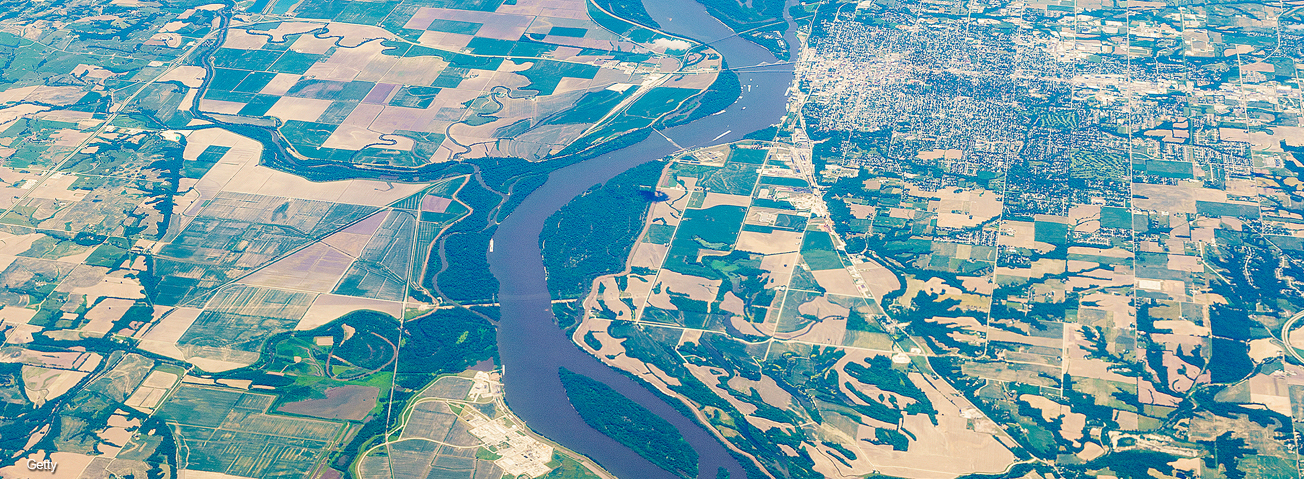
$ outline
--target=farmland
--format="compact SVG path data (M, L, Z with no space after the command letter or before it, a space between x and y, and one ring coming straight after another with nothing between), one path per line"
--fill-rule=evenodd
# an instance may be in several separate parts
M1245 4L1240 12L1271 26L1262 31L1230 24L1220 8L1109 6L1049 2L985 7L928 3L830 3L795 6L788 14L813 16L798 62L797 90L784 119L735 143L682 150L668 158L655 189L664 200L606 221L643 220L630 251L596 248L586 251L617 267L577 277L545 259L555 298L571 297L575 283L587 292L581 307L571 306L572 340L590 354L677 401L758 468L781 477L1296 477L1298 468L1300 333L1298 204L1288 199L1299 186L1298 139L1292 117L1298 87L1281 32L1300 20L1271 6ZM701 2L726 24L766 14L767 2Z
M674 476L702 476L764 478L1299 478L1304 420L1304 176L1303 12L1292 2L1014 2L778 0L246 0L222 3L164 0L55 0L4 3L0 32L0 477L28 477L27 461L51 460L69 477L611 478L594 460L640 456ZM526 319L550 332L547 299L560 327L583 352L638 381L704 429L673 427L587 367L548 370L546 389L507 398L499 338ZM558 445L534 432L508 405L610 436L599 444ZM515 234L540 223L543 278ZM646 138L667 153L665 158L620 157ZM491 273L525 250L519 277Z
M615 137L654 123L714 80L721 58L699 57L688 74L669 75L683 60L662 44L687 43L594 9L581 1L568 1L543 11L536 7L435 8L416 1L388 4L366 14L328 2L307 2L294 8L295 21L264 21L231 26L225 44L212 56L212 75L195 109L211 122L253 125L265 118L276 125L275 140L292 157L355 165L413 168L451 161L506 155L539 162L562 151L573 142L593 143L589 136ZM585 101L613 93L622 100L615 102Z
M999 468L1002 460L1014 460L1001 438L966 429L960 411L973 405L953 389L933 387L919 371L931 371L917 339L895 332L862 271L872 265L836 244L826 217L817 214L828 209L801 161L812 153L792 144L751 140L678 154L664 168L656 189L666 201L649 204L644 228L623 272L598 277L585 302L583 322L574 332L575 339L596 355L707 412L704 420L767 470L819 470L831 464L876 464L879 468L913 446L924 431L933 435L929 447L968 444L977 447L945 452L978 468ZM777 437L771 427L812 420L817 423ZM779 451L806 441L815 441L796 455Z
M368 447L385 442L385 455L426 451L418 442L386 443L390 429L430 427L438 416L420 394L440 377L496 368L497 281L488 271L484 255L497 225L556 169L593 156L608 142L626 142L695 115L712 114L726 105L701 99L721 75L723 58L709 47L615 16L588 2L415 1L365 2L261 0L224 4L112 1L69 2L52 10L33 4L7 6L0 24L0 323L4 361L0 362L0 477L27 457L51 453L73 477L173 477L208 474L242 477L307 477L409 467L376 460ZM480 430L490 460L478 459L476 447L429 451L422 475L479 477L606 474L566 448L516 439L525 428L486 394L454 407L487 407L455 443ZM409 404L424 420L399 419Z

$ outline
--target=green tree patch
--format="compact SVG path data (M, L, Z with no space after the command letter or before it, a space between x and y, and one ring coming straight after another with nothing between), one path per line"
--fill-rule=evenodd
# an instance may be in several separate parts
M644 216L650 200L657 199L651 190L660 176L664 163L657 161L637 166L588 191L574 199L548 218L540 237L540 242L549 288L557 298L579 298L593 279L601 275L622 271L638 235L642 231Z
M570 402L586 424L629 448L658 467L684 478L696 477L698 470L698 454L669 422L601 382L561 367L559 374Z

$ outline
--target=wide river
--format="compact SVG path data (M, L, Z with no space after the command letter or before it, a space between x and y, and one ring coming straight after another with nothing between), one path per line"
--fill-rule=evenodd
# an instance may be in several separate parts
M586 425L570 405L557 374L561 366L604 382L673 424L700 455L700 478L714 478L719 467L726 467L734 479L746 478L741 467L712 434L646 389L578 348L554 323L538 241L545 219L585 190L637 165L675 153L678 149L655 132L646 141L553 172L544 185L530 195L496 230L494 251L488 256L492 272L500 282L501 321L498 326L499 352L505 373L503 379L510 408L535 431L593 459L620 478L674 478L628 449ZM668 32L710 43L737 70L742 87L741 99L722 113L661 132L685 148L724 143L778 122L785 113L788 91L794 76L791 64L750 67L778 61L767 50L735 36L694 0L657 0L644 2L650 14ZM796 43L790 28L788 36L796 55Z

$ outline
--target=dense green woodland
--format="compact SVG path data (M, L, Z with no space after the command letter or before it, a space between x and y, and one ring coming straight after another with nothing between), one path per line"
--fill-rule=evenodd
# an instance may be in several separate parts
M697 477L698 467L698 454L684 439L673 425L605 384L583 375L561 367L559 374L571 403L586 424L629 448L655 465L685 478Z
M618 273L624 270L631 251L643 228L644 218L651 202L659 200L654 189L665 165L663 161L653 161L633 168L600 185L596 185L564 206L548 218L540 237L540 244L549 288L556 298L582 298L592 281L602 275Z

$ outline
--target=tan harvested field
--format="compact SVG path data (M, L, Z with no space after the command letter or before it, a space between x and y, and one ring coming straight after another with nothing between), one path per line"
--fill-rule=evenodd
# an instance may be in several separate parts
M926 160L944 159L954 160L962 158L963 151L958 149L939 149L935 150L920 150L915 157Z
M228 29L226 40L223 46L229 48L254 50L260 49L267 43L268 37L264 35L250 34L248 30L240 29Z
M430 109L422 109L386 106L372 122L368 129L383 133L391 133L396 130L424 130L427 124L434 120L437 111Z
M279 118L283 121L296 120L314 122L322 115L331 104L333 100L287 97L282 97L267 111L266 115Z
M800 258L800 254L796 252L771 255L768 255L762 258L760 269L765 270L770 280L764 285L768 289L779 287L786 287L797 264Z
M749 415L755 412L758 408L758 406L739 400L718 385L725 378L721 369L691 364L685 364L685 368L697 379L708 386L716 395L724 399L739 412L745 415Z
M834 294L850 296L861 296L861 293L848 271L844 269L831 269L814 271L812 273L819 285L824 288L828 294Z
M184 358L184 354L175 346L177 342L198 318L202 310L197 308L179 307L162 313L159 319L152 325L141 339L140 344L141 349L172 358Z
M295 52L315 54L323 54L333 48L337 39L333 37L319 38L313 35L302 35L290 45L290 50Z
M227 114L237 114L245 105L245 103L207 99L200 99L200 108L202 111Z
M987 332L987 339L990 341L997 341L1031 345L1059 349L1064 348L1065 340L1060 337L1050 338L1024 335L1010 331L998 328L990 328Z
M37 450L28 456L18 459L16 464L0 468L0 477L31 477L32 471L27 468L27 460L30 459L34 462L39 462L47 459L58 464L55 471L59 477L77 478L83 477L82 473L98 456L67 452L51 451L46 455L46 451ZM202 477L198 479L208 479Z
M642 81L641 76L623 70L613 69L601 69L595 76L592 83L594 86L607 85L604 89L611 86L618 85L627 85ZM578 58L587 59L592 57L578 57ZM579 53L578 49L574 49L576 54Z
M988 277L962 277L961 288L967 292L984 296L990 296L993 292L996 286L992 278ZM875 297L882 297L876 294Z
M1284 349L1277 345L1274 339L1270 338L1261 338L1249 342L1249 357L1256 363L1261 363L1273 358L1281 357L1284 353ZM1262 376L1254 376L1257 378Z
M744 208L751 205L751 196L746 196L746 194L728 194L707 192L707 197L702 203L702 209L708 209L714 206L724 205L741 206Z
M1138 183L1133 186L1133 204L1135 208L1154 211L1166 211L1172 213L1187 213L1194 214L1196 210L1196 201L1226 201L1226 192L1204 188L1184 182L1176 186L1166 185L1157 185Z
M560 61L565 61L582 62L587 63L596 60L592 55L581 55L584 51L581 47L573 46L560 46L552 53L554 58ZM604 83L595 78L594 84ZM567 44L564 39L558 44ZM568 40L575 40L573 39L565 39Z
M107 298L86 312L85 317L89 322L81 328L84 332L103 334L110 332L112 324L121 318L136 301L131 299Z
M303 317L295 326L296 330L309 330L328 323L348 313L361 310L370 310L382 312L396 318L402 316L403 303L397 302L331 294L322 294L317 296Z
M178 359L183 359L208 372L223 372L250 366L257 360L251 357L241 358L228 358L224 353L215 351L202 351L195 355L189 355Z
M187 479L249 479L244 477L231 475L223 473L205 471L193 469L184 469L184 477Z
M732 316L729 320L731 326L744 334L756 336L767 336L773 328L762 323L751 322L742 316Z
M598 318L589 316L577 329L573 336L580 339L575 343L581 348L594 353L601 357L616 356L624 353L623 339L619 340L611 336L607 331L612 321L608 319ZM601 348L595 349L581 339L586 335L591 332L599 343Z
M339 250L322 243L316 243L303 250L269 265L242 280L244 284L326 293L330 292L354 259Z
M44 235L37 233L32 233L17 235L10 233L0 232L0 267L7 267L15 260L17 255L30 249L34 241L41 238Z
M835 303L827 296L818 296L813 299L804 303L800 304L797 310L800 314L813 316L817 318L824 319L831 317L841 317L845 318L849 313L849 308L845 306ZM789 297L788 301L794 301L794 297Z
M77 286L66 292L83 295L89 303L103 296L111 296L117 298L140 299L145 297L145 292L138 279L124 277L130 272L126 271L118 271L106 275L95 284L87 286ZM61 284L61 288L65 285Z
M141 409L153 409L158 407L164 397L177 383L180 378L176 374L155 370L149 374L145 380L127 400L124 404Z
M1204 271L1204 267L1199 256L1190 256L1169 254L1167 268L1176 271L1183 271L1197 273Z
M1108 312L1112 322L1111 327L1122 329L1129 329L1135 327L1135 311L1130 307L1130 297L1126 295L1102 293L1092 293L1082 296L1082 303L1094 302L1098 305L1094 308Z
M873 218L877 213L877 207L873 206L850 203L848 206L851 212L852 216L858 219L866 219Z
M455 51L465 48L474 37L473 35L432 31L424 31L417 40L418 44L429 47Z
M86 140L93 136L94 132L90 131L81 131L70 129L63 129L50 136L53 146L60 147L74 148L79 146Z
M912 278L907 279L906 291L898 301L906 304L910 304L920 291L930 295L937 295L941 297L961 296L965 293L957 288L948 284L943 278L934 277L925 282Z
M610 310L612 313L600 312L595 312L591 314L601 314L603 319L624 320L631 320L635 318L635 312L633 307L621 301L622 294L612 277L606 277L598 282L600 289L606 289L598 296L592 296L587 305L591 310L596 311ZM643 300L643 297L638 297L637 300ZM635 305L640 304L636 301Z
M384 206L418 192L425 185L391 183L372 180L347 180L323 182L315 182L259 164L261 148L256 142L222 130L211 129L193 133L191 142L233 147L219 163L209 170L196 187L216 193L216 189L232 192L278 196L291 192L296 198L374 206ZM197 139L192 138L202 132L215 132Z
M767 255L773 255L800 251L804 233L780 230L774 230L769 233L764 233L749 231L743 231L739 233L735 249Z
M667 309L675 309L669 302L669 290L679 294L685 294L692 299L708 302L712 301L722 281L709 279L686 275L672 271L662 269L658 278L658 282L662 292L649 297L649 303Z
M668 254L669 248L667 245L661 245L642 242L637 244L633 255L630 262L631 267L645 267L654 269L658 269L663 264L665 256Z
M1028 273L1030 278L1041 278L1047 275L1057 275L1064 274L1064 271L1068 269L1068 262L1063 260L1051 260L1051 258L1039 258L1039 260L1033 262L1033 267Z
M135 431L141 426L141 420L137 418L131 418L125 415L125 411L110 415L106 422L107 428L98 434L108 445L99 451L108 456L116 456L122 447L113 445L125 445L134 438Z
M520 77L513 73L501 74L495 71L486 71L478 70L465 73L463 81L454 89L466 92L475 92L475 96L480 96L494 84L496 84L495 78L501 75L512 77ZM472 113L468 110L464 110L468 114Z
M182 156L188 160L194 160L210 145L230 147L232 151L241 150L248 153L261 153L262 146L256 141L222 129L211 128L191 132L187 137L187 144ZM228 154L223 156L223 163L232 155L230 151Z
M720 303L719 309L740 316L744 315L744 309L745 305L741 298L738 297L731 291L725 293L725 295Z
M568 78L562 78L555 91L557 93L569 92L573 91L588 90L593 83L591 79L575 78ZM514 76L520 77L518 74Z
M648 223L656 223L660 224L663 220L667 226L677 226L682 216L682 208L677 208L669 202L659 202L654 204L648 215ZM666 188L658 188L658 190L665 193L672 199L677 198L685 194L683 190Z
M674 77L662 85L666 87L697 89L707 89L714 80L713 77L706 75L684 75ZM665 59L662 66L671 68L668 71L673 72L678 70L678 65L668 65L664 63L670 59Z
M84 95L83 88L76 86L37 86L26 95L23 100L34 103L42 103L60 105L68 105L74 103Z
M604 363L630 373L651 384L665 394L674 393L667 386L680 386L681 382L655 366L625 355L624 340L612 338L606 331L610 324L610 320L591 318L585 321L575 332L575 338L582 338L584 334L591 331L596 339L601 343L602 347L597 353ZM576 342L586 350L592 351L581 339Z
M1292 415L1290 385L1286 377L1281 376L1255 375L1249 379L1250 399L1253 403L1261 404L1271 410L1286 416Z
M1114 287L1135 286L1137 281L1128 267L1119 265L1114 270L1102 269L1091 270L1079 275L1070 277L1065 283L1066 286L1080 290L1101 287Z
M37 332L43 328L37 326L27 327L30 320L37 312L37 310L25 308L11 307L0 309L0 319L7 325L12 325L24 330L31 330L33 327Z
M11 349L6 351L6 362L13 363L21 363L27 365L55 369L61 369L87 371L92 371L100 364L102 357L95 353L75 351L48 352L22 349Z
M948 386L946 394L939 390L918 373L909 373L909 380L924 392L937 411L937 425L933 425L928 416L922 414L906 415L901 424L902 428L916 436L918 440L912 441L908 451L894 451L891 446L871 444L875 436L873 426L859 425L850 445L859 458L851 462L851 471L829 459L817 465L817 471L831 477L855 477L875 471L902 477L947 478L967 473L993 473L1002 470L1016 458L991 433L996 429L994 424ZM847 355L839 361L839 367L849 362L861 362L877 353L847 349ZM876 396L875 388L867 387L870 396Z
M1003 208L1003 198L996 192L981 190L957 191L946 189L932 193L934 200L930 201L929 209L938 213L937 223L938 227L963 228L971 228L1000 215Z
M371 63L381 62L386 63L388 67L381 75L376 76L375 70L365 70L360 72L357 79L365 79L369 81L375 81L422 85L432 84L448 64L443 60L437 57L387 57L396 59L392 61L384 62L378 58Z
M351 233L346 231L334 234L323 239L322 243L339 252L348 256L355 258L360 255L371 238L370 234L359 234Z
M505 5L499 8L500 12L505 13L545 15L555 17L570 19L587 19L588 15L584 3L574 0L555 1L551 0L520 0L514 5Z
M452 108L462 111L461 104L475 99L483 93L478 90L463 88L449 88L441 90L436 96L429 109ZM460 118L464 112L458 111L455 115Z
M386 142L379 133L360 126L352 125L340 125L335 130L322 144L323 148L345 149L352 150L360 150L373 145L382 145ZM385 148L407 150L411 149L411 140L399 137L402 141L396 147L386 146Z
M1173 331L1174 335L1183 336L1208 337L1211 332L1210 326L1206 324L1200 324L1187 320L1156 320L1154 324L1156 329L1161 330L1167 329Z
M355 107L341 124L340 127L348 126L367 128L371 125L386 107L382 105L370 104L363 103Z
M1014 459L1013 454L990 434L974 431L967 428L968 420L959 414L943 414L938 417L939 425L933 426L926 415L908 415L901 425L915 434L918 438L911 450L906 452L893 451L890 446L872 445L863 441L859 441L867 459L877 469L885 473L905 477L950 477L971 472L994 473L1001 471ZM862 428L862 433L869 432Z
M774 379L767 376L762 376L760 380L751 380L738 376L731 378L727 382L730 388L746 393L752 390L756 390L767 404L782 409L786 409L790 404L792 400L791 394L784 390L776 383Z
M25 191L21 188L5 187L0 187L0 208L11 208L18 203Z
M623 296L633 299L635 305L640 305L645 303L646 296L649 294L652 287L653 275L643 276L631 274L628 278L627 286L623 292Z
M1034 249L1042 249L1035 243L1035 223L1031 222L1011 221L1004 221L1001 226L1002 228L1002 235L999 240L1002 245Z
M380 53L385 49L379 42L369 42L354 48L339 48L329 57L315 64L305 72L304 77L342 81L358 80L363 81L380 81L383 77L383 73L398 61L392 57L384 56ZM358 75L363 72L372 72L365 75Z
M316 63L305 72L304 77L347 82L355 80L366 81L379 81L382 76L378 74L359 75L369 71L373 72L384 71L397 62L390 57L382 56L377 48L368 49L365 45L358 48L337 50L335 54L323 61Z
M0 101L5 102L20 102L37 89L37 86L24 86L26 87L11 88L4 91L0 92Z
M23 384L28 399L39 407L43 405L48 401L59 397L66 393L89 373L83 372L23 365L21 369Z
M284 73L278 73L258 92L267 95L280 96L286 94L293 85L297 83L300 78L299 75Z
M79 177L75 175L67 175L59 173L55 173L39 185L30 189L29 196L35 198L40 198L61 200L68 201L78 201L88 193L83 190L73 190L69 188Z
M201 86L206 74L205 68L198 66L181 66L160 77L158 81L174 81L179 82L188 87L195 88Z

